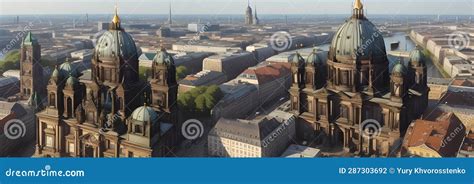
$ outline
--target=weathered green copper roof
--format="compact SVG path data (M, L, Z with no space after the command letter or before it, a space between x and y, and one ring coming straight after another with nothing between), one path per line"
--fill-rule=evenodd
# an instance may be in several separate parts
M59 72L57 68L55 68L52 73L51 78L57 80L59 77Z
M291 62L296 63L304 63L305 61L303 57L297 52L296 53L291 60Z
M78 75L77 71L75 69L69 61L67 61L65 62L59 66L59 76L63 78L68 77L70 75L75 76L73 77L77 77Z
M141 51L137 48L135 42L130 34L129 34L123 30L108 30L100 37L95 48L95 52L98 56L99 60L113 61L116 57L120 56L122 58L127 61L138 61L138 57L141 55Z
M144 122L156 122L158 119L158 114L150 107L146 105L144 106L139 107L132 112L131 118L134 120Z
M416 64L420 63L424 64L423 54L419 49L415 49L410 52L410 61L412 64Z
M405 75L407 73L407 69L402 63L398 62L397 65L396 63L392 70L392 74L398 74Z
M77 78L71 75L70 75L67 80L66 82L66 86L73 87L77 85L79 81L78 80Z
M167 51L163 49L159 51L158 51L154 59L154 63L155 62L159 64L172 65L174 65L174 60L172 56L170 54L166 52Z
M315 65L320 64L324 64L323 62L317 53L316 49L313 50L313 51L308 57L306 61L306 63Z
M340 27L334 36L331 45L332 52L330 58L331 58L335 55L337 60L340 60L344 58L352 58L357 55L359 55L361 59L369 59L371 53L375 57L379 57L386 56L386 52L385 45L382 33L378 30L374 24L367 19L350 18Z
M36 38L32 35L31 31L29 31L25 37L24 41L23 39L23 44L28 45L37 44L38 42Z

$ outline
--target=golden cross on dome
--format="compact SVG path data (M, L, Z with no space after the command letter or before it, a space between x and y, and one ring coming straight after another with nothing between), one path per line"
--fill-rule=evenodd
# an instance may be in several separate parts
M354 9L358 9L359 10L363 9L363 5L361 1L362 0L355 0L354 5Z
M118 7L116 3L115 8L115 14L112 20L113 23L116 24L120 23L120 19L118 15Z

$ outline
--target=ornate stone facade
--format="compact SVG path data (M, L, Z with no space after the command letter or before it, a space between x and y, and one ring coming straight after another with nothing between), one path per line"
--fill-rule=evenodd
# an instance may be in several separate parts
M292 68L293 84L290 90L292 112L299 116L297 131L300 138L317 144L321 143L330 146L341 146L347 151L360 155L395 156L400 148L402 139L407 128L411 121L420 117L427 106L428 100L427 72L423 57L419 50L412 51L408 64L396 63L389 75L389 64L382 35L372 23L364 16L362 2L356 0L352 16L339 29L333 39L328 56L327 64L320 62L313 56L308 57L307 62L297 53L292 61ZM367 130L369 124L379 128Z
M152 65L153 75L150 83L139 80L138 65L138 58L140 52L131 36L123 30L120 24L120 19L116 12L109 29L99 40L94 52L90 72L79 74L68 61L57 67L54 71L47 87L48 91L48 105L45 110L37 113L37 136L36 155L50 157L142 157L169 156L177 142L178 131L177 116L177 85L175 77L175 67L173 58L164 50L159 51Z

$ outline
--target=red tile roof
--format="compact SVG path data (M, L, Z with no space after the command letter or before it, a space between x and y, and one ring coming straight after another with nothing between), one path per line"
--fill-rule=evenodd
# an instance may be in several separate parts
M289 63L274 62L270 62L270 63L264 66L260 66L255 68L250 68L244 71L243 73L252 75L256 75L259 84L263 84L281 78L282 76L289 75L290 73L291 64Z
M464 138L466 131L465 127L457 117L454 113L444 113L440 116L436 117L436 121L422 120L417 120L411 124L406 133L404 143L404 147L414 147L419 146L424 144L430 148L437 152L444 157L452 157L456 156Z
M453 81L452 84L452 85L457 86L473 87L474 87L474 80L464 79L457 79Z

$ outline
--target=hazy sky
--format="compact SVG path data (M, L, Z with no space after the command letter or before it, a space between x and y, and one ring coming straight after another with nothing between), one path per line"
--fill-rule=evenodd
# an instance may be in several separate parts
M118 2L120 13L127 14L167 14L169 3L172 3L174 14L210 14L214 15L223 14L242 14L247 4L247 0L117 0L12 0L0 0L0 15L35 14L109 14L113 12L114 3ZM474 15L474 0L363 0L365 7L369 14L411 14ZM348 14L351 10L353 0L251 0L252 6L256 4L258 9L258 14Z

